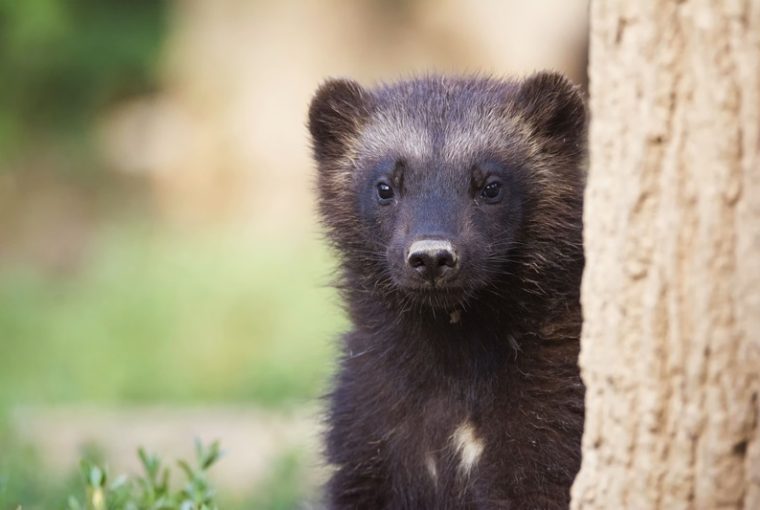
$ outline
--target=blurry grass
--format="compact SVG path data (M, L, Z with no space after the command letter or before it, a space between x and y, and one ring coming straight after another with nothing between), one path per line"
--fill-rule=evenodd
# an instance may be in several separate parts
M0 268L0 400L7 403L118 402L157 402L250 401L270 406L307 401L322 392L331 367L335 335L344 324L330 281L331 258L319 240L272 235L245 235L232 231L197 234L171 232L145 223L118 223L99 232L79 271L70 275L50 275L24 263Z

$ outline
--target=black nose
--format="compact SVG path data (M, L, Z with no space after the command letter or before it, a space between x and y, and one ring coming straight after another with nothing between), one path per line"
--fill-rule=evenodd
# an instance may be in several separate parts
M432 282L439 279L445 275L449 276L455 273L458 268L458 257L450 241L440 240L425 239L416 241L410 246L407 259L407 264L425 279Z

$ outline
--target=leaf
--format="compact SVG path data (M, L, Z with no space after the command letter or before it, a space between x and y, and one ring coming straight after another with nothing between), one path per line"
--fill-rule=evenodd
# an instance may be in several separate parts
M193 480L195 477L195 473L193 469L186 461L182 460L178 460L177 463L184 473L189 480Z
M220 458L222 455L219 442L218 440L212 443L206 451L202 451L202 455L199 457L200 465L201 469L206 470Z
M105 486L106 477L104 471L96 465L91 465L88 476L88 480L91 487L98 488Z
M160 459L156 455L147 453L141 446L138 450L138 455L145 470L149 477L151 481L154 481L160 467Z

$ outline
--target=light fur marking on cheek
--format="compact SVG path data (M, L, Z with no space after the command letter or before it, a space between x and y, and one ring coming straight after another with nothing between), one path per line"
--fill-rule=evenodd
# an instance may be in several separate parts
M333 174L332 180L334 185L340 187L347 187L352 180L357 157L356 152L356 146L358 143L358 139L354 136L345 139L343 143L345 147L348 147L346 153L336 161L336 169Z
M476 436L475 430L473 426L469 421L464 421L455 431L451 438L455 449L459 453L460 459L459 469L461 474L468 475L478 462L484 449L484 444L482 440Z

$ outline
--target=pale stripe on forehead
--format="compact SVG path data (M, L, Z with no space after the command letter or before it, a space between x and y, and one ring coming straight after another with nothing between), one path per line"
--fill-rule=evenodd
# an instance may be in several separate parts
M505 118L503 111L489 108L472 108L463 114L458 115L446 123L446 119L431 119L420 112L380 112L364 127L359 143L361 150L373 155L378 155L390 151L401 157L422 161L433 156L435 149L441 150L436 156L451 162L468 160L484 152L490 152L504 145L506 137L524 135L520 118ZM443 144L434 148L435 143Z
M376 155L390 150L402 157L414 160L423 160L431 154L433 149L433 137L429 129L420 122L408 116L381 114L367 125L361 137L362 149Z
M484 125L477 128L469 129L456 129L448 133L445 139L443 150L442 158L448 161L458 161L470 159L476 154L480 154L488 150L498 143L498 137L493 133L488 130L483 129Z
M335 186L345 186L355 174L355 169L357 162L363 155L380 156L391 154L395 157L407 158L411 160L422 161L432 153L433 140L432 135L424 126L410 118L401 116L377 115L374 119L360 129L356 136L345 140L344 144L348 149L338 162L331 178Z
M462 158L468 158L475 154L489 149L499 142L499 137L503 136L496 127L485 123L465 126L459 125L453 125L443 126L445 130L443 136L438 135L437 138L444 144L440 147L434 147L437 134L432 131L441 127L426 126L418 122L391 122L379 121L367 126L361 138L362 151L375 155L391 151L401 157L408 158L412 160L423 161L433 156L435 148L442 149L438 156L447 161L456 161Z
M503 110L492 107L473 107L464 112L456 121L447 127L443 157L448 160L456 160L462 158L470 158L475 155L501 147L504 143L507 136L516 131L516 119L506 118Z

